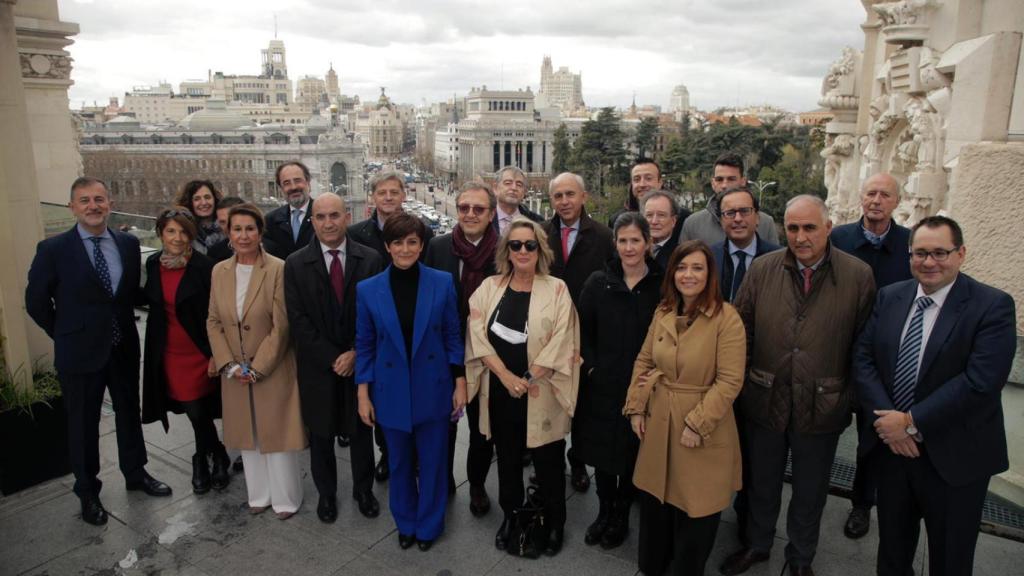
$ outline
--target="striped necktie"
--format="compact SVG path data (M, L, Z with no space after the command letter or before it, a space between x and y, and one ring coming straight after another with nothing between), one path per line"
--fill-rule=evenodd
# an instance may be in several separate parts
M895 409L901 412L907 412L914 404L916 386L919 368L919 355L923 337L923 315L925 310L933 304L931 297L923 296L914 301L916 308L908 329L899 348L892 394Z

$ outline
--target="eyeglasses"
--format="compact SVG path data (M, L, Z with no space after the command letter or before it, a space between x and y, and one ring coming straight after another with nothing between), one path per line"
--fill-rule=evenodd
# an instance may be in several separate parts
M460 204L456 206L459 214L465 215L472 211L473 215L480 216L484 214L489 208L484 206L465 204Z
M754 208L750 207L742 207L742 208L726 210L721 213L727 219L732 219L738 214L742 216L742 217L746 217L754 213Z
M520 252L525 247L527 252L535 252L539 247L537 240L529 240L525 241L517 240L512 240L508 242L509 249L513 252Z
M911 251L910 254L911 259L917 262L925 262L929 256L936 262L943 262L947 260L950 254L957 252L960 248L956 248L952 249L935 249L930 251L921 249Z

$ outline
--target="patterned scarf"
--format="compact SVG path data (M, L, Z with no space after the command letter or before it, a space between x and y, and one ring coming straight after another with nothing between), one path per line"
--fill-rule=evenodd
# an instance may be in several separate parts
M468 301L470 297L486 277L488 264L493 261L497 243L498 236L493 226L487 226L484 235L476 246L466 238L461 226L457 224L452 232L453 246L453 252L463 263L463 268L460 280L462 287L462 295L460 303L460 309L464 314L468 312Z

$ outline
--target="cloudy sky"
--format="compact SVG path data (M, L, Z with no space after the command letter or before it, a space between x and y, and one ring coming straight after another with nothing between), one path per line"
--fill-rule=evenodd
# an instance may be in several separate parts
M375 99L381 85L396 102L419 104L465 94L473 86L538 89L542 57L551 54L554 66L582 73L584 99L589 106L628 106L635 92L637 104L667 105L673 86L686 84L693 104L699 108L768 103L799 112L815 108L823 74L845 45L862 47L863 8L859 0L546 0L480 1L458 0L171 0L58 0L62 20L80 24L81 31L69 49L75 61L70 94L72 108L120 95L134 87L167 81L175 88L184 79L206 79L208 69L231 74L258 74L261 51L273 37L276 14L278 38L285 42L290 78L324 74L332 62L344 93Z

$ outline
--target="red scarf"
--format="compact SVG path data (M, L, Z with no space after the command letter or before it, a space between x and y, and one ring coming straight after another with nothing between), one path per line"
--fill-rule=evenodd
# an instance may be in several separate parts
M453 247L453 253L463 262L463 267L460 280L462 288L462 295L460 303L460 308L464 316L468 311L468 300L473 293L487 276L489 264L493 262L498 236L493 226L487 225L484 235L476 246L466 238L461 226L456 225L452 231Z

